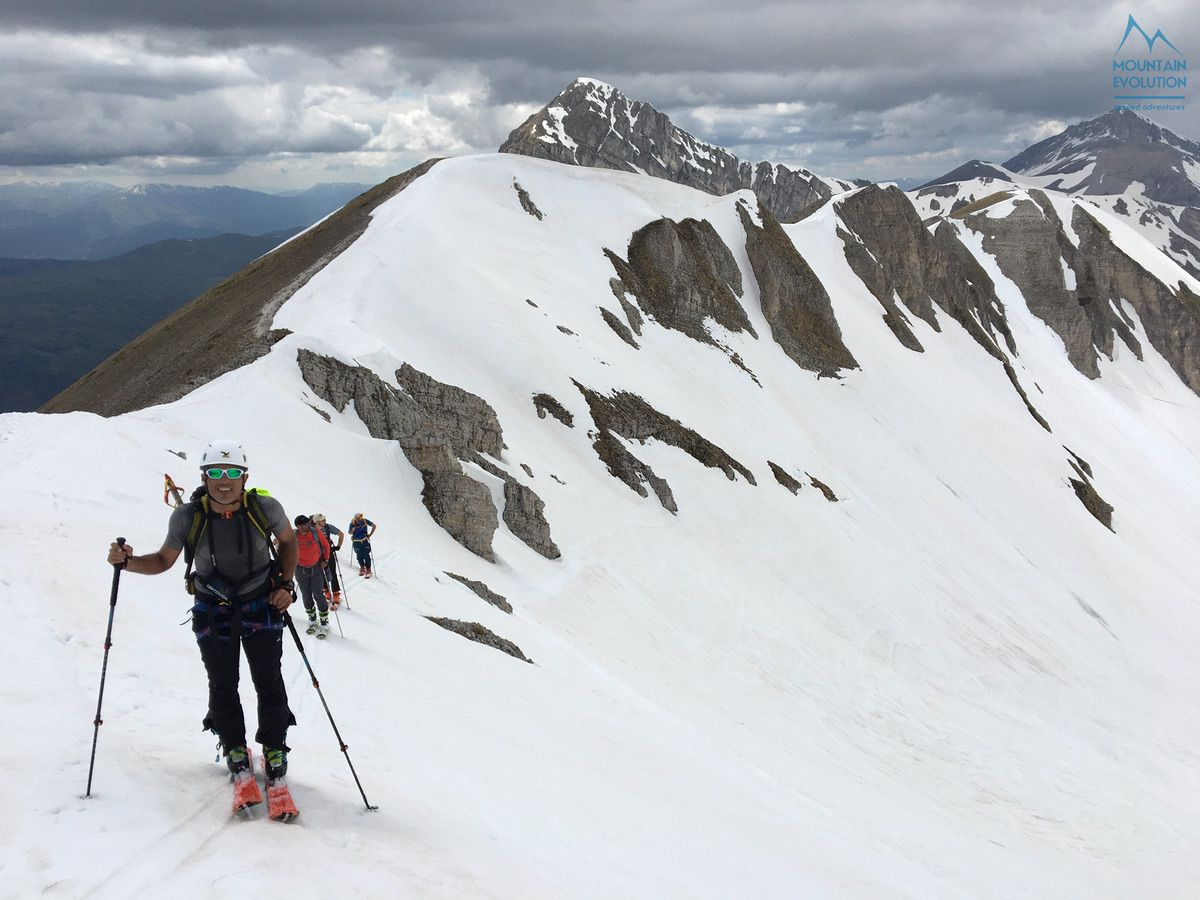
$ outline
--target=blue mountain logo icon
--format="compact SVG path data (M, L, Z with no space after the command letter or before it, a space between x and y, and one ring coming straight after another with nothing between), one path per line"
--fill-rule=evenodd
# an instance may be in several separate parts
M1141 27L1131 13L1128 19L1127 27L1120 45L1115 52L1114 56L1120 53L1132 33L1136 31L1146 42L1148 51L1153 53L1155 45L1160 40L1179 55L1184 55L1170 41L1163 33L1161 29L1157 29L1152 37Z

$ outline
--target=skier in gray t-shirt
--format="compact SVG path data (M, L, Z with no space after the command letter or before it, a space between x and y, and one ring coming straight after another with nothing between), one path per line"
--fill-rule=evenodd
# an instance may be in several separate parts
M165 542L156 553L135 556L131 545L110 544L108 562L141 574L157 574L170 569L183 549L194 552L194 572L189 573L189 591L193 593L192 626L208 676L209 704L204 726L219 736L229 768L236 776L250 767L245 721L238 690L239 649L244 650L258 697L258 727L255 739L262 745L269 779L282 777L287 767L286 731L295 721L290 711L281 670L282 638L285 611L295 598L293 578L297 560L297 540L280 502L266 495L245 491L248 470L244 450L235 442L217 439L206 447L201 461L204 489L172 513ZM271 534L278 540L277 559L272 556Z

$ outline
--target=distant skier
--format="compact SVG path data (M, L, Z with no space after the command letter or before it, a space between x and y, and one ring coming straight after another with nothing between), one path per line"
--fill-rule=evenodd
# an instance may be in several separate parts
M110 544L107 562L139 574L156 575L171 568L182 550L186 550L188 591L193 594L192 627L208 677L209 695L204 727L217 734L235 784L235 810L262 801L252 772L243 711L238 691L240 650L244 650L258 699L258 727L255 739L262 745L269 790L277 782L282 787L287 766L286 732L296 721L289 707L281 668L283 616L294 599L293 577L297 560L297 540L280 502L245 489L249 469L243 447L230 440L214 440L204 449L200 466L204 485L170 516L167 535L158 552L137 556L130 545ZM273 559L269 535L278 539L278 559Z
M324 593L326 574L331 554L329 542L324 533L307 515L298 515L294 521L298 551L298 558L295 579L302 596L304 606L308 615L308 634L316 634L319 639L328 636L328 605Z
M372 551L370 540L376 529L376 524L365 518L362 512L355 514L347 529L350 534L360 567L359 575L369 578L372 574Z
M336 554L343 546L345 534L342 530L333 525L328 523L325 514L318 513L312 517L315 524L324 534L331 546L330 549L332 554ZM338 570L335 559L331 556L327 571L329 586L325 587L324 596L330 603L330 608L336 610L340 607L341 597ZM333 536L337 535L337 544L333 544Z

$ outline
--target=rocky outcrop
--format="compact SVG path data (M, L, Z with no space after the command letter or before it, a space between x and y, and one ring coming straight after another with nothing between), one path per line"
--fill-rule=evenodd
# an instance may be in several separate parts
M557 559L561 557L561 552L551 537L550 527L544 512L545 504L531 488L509 475L505 479L504 492L505 504L503 514L503 520L510 531L536 552L548 559Z
M1015 370L1009 360L1005 359L1003 363L1004 371L1032 417L1047 431L1052 431L1050 424L1038 411L1032 403L1020 382Z
M453 396L428 384L433 380L413 370L405 374L409 380L428 389L421 395L432 402L430 414L417 399L392 387L365 367L353 367L301 348L297 356L302 377L314 392L341 412L352 399L356 413L373 438L397 441L409 462L423 474L422 500L434 521L468 550L490 561L495 561L491 540L499 524L489 488L465 474L455 454L454 440L465 443L468 435L490 434L490 422L478 423L476 428L454 427L451 435L444 430L447 422L460 427L465 416L448 414L448 407L435 402Z
M544 220L544 215L532 200L527 190L514 180L513 186L518 196L518 200L524 211L540 221Z
M844 199L838 206L839 216L849 229L838 228L837 233L843 243L845 256L851 268L884 308L884 322L904 347L922 353L924 348L910 328L906 317L896 304L897 295L910 312L927 323L936 331L940 331L930 295L924 284L922 256L929 256L928 249L932 241L910 203L907 211L886 191L864 189ZM917 221L917 228L911 227L909 212Z
M628 326L637 337L642 335L643 316L637 306L628 299L628 293L624 284L618 276L609 280L610 289L621 306L628 322Z
M446 575L464 585L483 600L509 614L513 613L513 608L505 597L491 590L484 582L472 580L460 575L446 571Z
M540 393L533 396L533 402L539 417L544 419L547 413L569 428L573 426L573 416L558 400L546 393Z
M998 359L1004 359L995 341L1002 337L1010 351L1015 352L1014 341L992 281L957 236L953 225L942 222L931 235L908 198L895 187L881 188L872 186L845 197L837 206L839 217L848 230L839 229L848 263L884 308L884 322L905 347L920 352L923 348L908 324L907 317L894 301L897 296L909 313L925 322L936 331L941 331L935 312L936 305L961 324L986 351Z
M767 462L777 482L790 491L793 495L797 494L802 487L801 483L780 466L772 461Z
M999 351L999 337L1010 353L1016 354L1017 347L1008 324L1003 305L996 294L994 284L983 268L962 242L955 227L946 221L934 229L934 259L928 276L934 302L945 311L969 333L981 347L997 358L1003 355Z
M536 552L549 559L559 559L562 553L552 539L548 522L544 513L544 503L532 489L518 481L514 476L490 462L481 455L476 453L464 457L482 468L490 474L503 480L505 501L502 517L510 531ZM531 471L525 466L527 474Z
M605 322L620 338L635 349L640 349L629 327L617 315L606 308L600 307L601 315Z
M1200 298L1181 282L1173 287L1163 283L1117 247L1106 228L1080 205L1074 207L1070 226L1079 243L1073 243L1052 205L1042 192L1031 191L1031 200L1019 200L1007 217L967 216L965 224L984 235L984 249L995 256L1002 271L1020 288L1032 312L1049 325L1063 341L1071 363L1090 378L1099 377L1099 353L1112 359L1116 340L1120 339L1139 359L1143 349L1121 304L1128 301L1138 317L1148 340L1192 390L1200 393Z
M460 544L488 561L496 561L491 542L500 523L488 487L464 473L460 460L472 462L506 481L504 522L517 537L547 558L558 558L540 500L528 487L508 488L514 478L484 457L499 457L504 447L501 428L494 410L481 398L454 386L443 384L406 364L395 375L403 390L395 389L369 370L301 349L298 353L298 364L305 382L320 397L342 412L350 401L372 437L397 441L409 462L421 472L423 480L422 500L432 518Z
M287 332L269 327L278 308L320 270L353 243L366 230L372 211L430 169L438 160L431 160L372 188L318 224L254 262L149 329L96 368L46 403L39 411L53 413L81 410L109 416L170 402L225 373L241 367L266 354Z
M745 229L747 253L758 284L762 311L771 328L773 337L787 355L798 365L821 376L836 377L842 369L858 368L858 364L843 341L827 291L775 218L761 204L758 209L758 222L743 203L737 207Z
M1120 311L1122 300L1127 301L1135 311L1148 340L1171 366L1184 383L1196 393L1200 393L1200 297L1180 281L1172 288L1155 277L1116 246L1107 229L1081 207L1077 206L1072 217L1072 226L1080 238L1079 255L1076 268L1078 287L1076 292L1080 302L1090 296L1089 311L1100 304L1110 308L1112 332L1107 335L1107 344L1097 344L1110 356L1113 332L1133 346L1140 359L1139 347Z
M528 659L516 644L497 635L489 629L479 623L473 622L466 622L445 618L426 616L425 618L445 629L468 639L499 650L517 659L532 664L532 660Z
M656 410L642 398L634 394L619 391L607 397L574 382L587 401L597 431L593 446L612 474L643 496L647 496L645 485L649 484L664 507L674 514L678 509L668 484L628 450L616 436L643 443L652 438L679 448L706 466L721 469L731 481L740 475L753 485L757 484L753 474L724 451L681 423Z
M610 473L643 497L648 497L647 484L652 489L663 508L674 514L678 512L678 506L668 483L656 474L651 467L634 456L612 432L602 429L596 434L593 444L595 451Z
M827 485L810 474L806 472L811 484L820 491L827 501L832 502L838 502L838 498L832 489Z
M629 241L626 261L606 248L605 253L617 271L619 285L612 285L616 296L633 295L641 311L665 327L680 331L698 341L718 346L706 323L709 318L732 333L746 331L756 336L747 316L738 299L742 294L741 273L731 252L707 220L686 219L678 222L663 218L652 222L635 232Z
M781 221L794 222L835 193L853 188L855 183L820 177L807 170L764 162L748 163L719 147L703 142L675 126L667 116L645 102L630 100L615 88L592 79L580 78L514 130L500 147L500 152L515 153L569 164L641 173L662 178L720 196L744 189L752 189L759 201Z
M431 427L451 444L455 455L461 459L469 458L472 453L480 453L499 458L505 448L501 427L495 412L488 403L478 396L457 387L441 383L405 363L395 372L397 381L429 418Z
M1021 291L1031 312L1052 328L1064 342L1068 357L1074 366L1091 378L1099 377L1097 347L1111 357L1114 331L1140 356L1141 350L1126 323L1117 316L1107 302L1092 303L1093 289L1081 283L1082 292L1067 286L1068 276L1078 283L1081 270L1087 265L1065 233L1062 224L1049 201L1039 192L1032 192L1033 200L1018 200L1009 214L1001 218L978 214L965 217L966 226L984 235L983 249L995 257L1001 270Z
M1112 517L1115 508L1102 498L1092 483L1093 474L1091 466L1084 460L1065 447L1071 457L1068 462L1078 477L1068 479L1077 497L1091 515L1112 532Z

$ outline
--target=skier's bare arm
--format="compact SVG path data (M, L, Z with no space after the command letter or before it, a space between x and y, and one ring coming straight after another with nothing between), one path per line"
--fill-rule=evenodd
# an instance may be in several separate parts
M127 570L135 573L151 575L161 573L171 568L181 552L181 548L174 548L165 543L156 553L139 556L134 555L133 549L130 544L119 545L114 541L110 546L107 561L112 565L119 565L125 561Z

